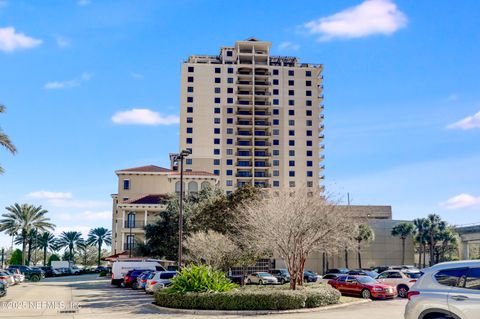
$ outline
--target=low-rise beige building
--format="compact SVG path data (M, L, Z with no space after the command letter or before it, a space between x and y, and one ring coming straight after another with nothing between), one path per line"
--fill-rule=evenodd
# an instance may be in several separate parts
M136 243L141 242L145 242L145 225L155 222L158 216L165 208L165 203L170 195L180 191L180 172L173 166L169 169L153 165L138 167L119 170L115 172L118 177L118 190L117 194L112 194L113 205L112 212L112 254L120 253L124 251L133 249ZM184 193L195 193L208 186L212 187L217 185L219 178L214 174L202 171L184 171Z

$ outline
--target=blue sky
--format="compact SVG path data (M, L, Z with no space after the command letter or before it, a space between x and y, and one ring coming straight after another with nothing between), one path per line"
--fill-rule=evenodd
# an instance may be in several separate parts
M226 1L102 1L98 0L28 1L0 0L0 103L6 105L8 112L0 117L0 127L8 133L19 150L15 157L0 149L0 162L7 172L0 177L0 208L20 201L44 205L60 231L71 229L85 231L94 226L110 226L110 194L116 191L116 169L148 164L168 165L168 153L178 149L178 115L181 61L192 54L216 54L220 46L253 36L273 43L273 54L298 56L303 62L324 63L325 88L326 182L330 191L343 198L348 191L354 204L392 204L395 219L409 219L436 212L453 224L480 222L480 93L479 86L480 26L478 22L479 2L474 0L454 1L359 0L290 2L246 1L234 5ZM8 245L8 238L0 234L0 245ZM131 113L119 113L135 109L144 110Z

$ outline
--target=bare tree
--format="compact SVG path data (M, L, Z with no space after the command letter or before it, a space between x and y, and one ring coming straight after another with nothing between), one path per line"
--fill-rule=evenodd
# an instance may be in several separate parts
M306 258L315 250L329 254L335 254L349 246L353 245L351 233L357 228L347 211L339 209L338 206L318 194L312 194L309 189L302 187L294 191L287 189L265 193L263 200L246 202L238 212L239 217L238 226L238 233L244 241L255 243L267 250L271 250L284 258L291 278L290 288L294 290L299 285L303 285L303 275Z
M187 251L186 258L187 260L196 264L205 264L217 269L226 271L238 262L237 256L238 254L238 248L232 240L223 234L213 231L204 232L200 231L192 234L185 240L184 245Z

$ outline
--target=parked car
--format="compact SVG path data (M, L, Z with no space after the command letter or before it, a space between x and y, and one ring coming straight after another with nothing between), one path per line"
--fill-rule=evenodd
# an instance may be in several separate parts
M39 267L36 267L42 270L44 273L46 278L47 277L53 277L54 275L53 270L51 266L43 266Z
M146 293L153 293L159 290L169 286L172 282L172 279L177 275L177 271L156 271L158 272L154 272L154 274L152 278L147 280L147 285L146 283L145 289Z
M328 283L330 285L334 288L338 290L343 294L348 295L353 295L360 296L366 299L388 299L396 297L397 293L395 287L383 284L368 276L350 275L343 275L335 279L329 280Z
M278 282L277 278L276 278L272 275L266 272L256 272L247 276L246 280L246 284L257 284L261 285L268 284L277 284Z
M406 272L398 270L389 270L379 274L376 278L378 282L392 286L396 287L399 297L406 298L407 294L410 289L421 275L421 273L414 273Z
M378 273L379 274L380 274L388 270L390 270L393 268L390 266L376 266L378 267L373 267L371 270Z
M462 261L441 263L422 270L424 273L413 286L407 296L409 300L405 310L405 319L441 318L470 319L476 319L480 318L480 260L472 260L470 261Z
M25 277L18 269L16 270L4 270L8 272L14 277L15 281L20 282L18 283L24 282L25 278Z
M134 261L130 261L118 261L114 262L112 267L110 271L112 273L111 280L111 285L122 285L124 278L128 271L135 269L147 270L158 271L164 271L165 269L160 263L159 261L152 260Z
M135 282L136 284L137 278L138 276L149 269L135 269L127 272L127 273L123 278L122 288L123 287L132 287Z
M307 270L305 271L304 272L304 281L307 282L314 282L321 281L319 280L323 277L312 271Z
M327 274L322 277L319 281L321 283L327 284L329 280L335 279L339 277L340 275L341 277L341 274L337 274L331 273L333 274Z
M7 291L7 286L5 281L1 279L0 280L0 297L4 297L6 295Z
M82 268L81 270L80 268L76 266L72 266L71 268L70 266L70 270L71 274L76 275L78 275L82 272Z
M228 275L227 278L233 283L235 283L239 285L243 285L245 281L245 279L243 275Z
M5 270L0 270L0 279L4 280L6 283L7 287L12 286L16 284L16 282L14 278L11 274L11 273Z
M136 290L137 289L144 289L146 284L147 280L151 278L150 276L154 277L153 276L154 271L148 270L143 272L137 277L136 282L133 282L132 285L132 289Z
M97 267L93 270L93 272L98 273L102 272L103 271L108 272L106 273L111 272L111 267L99 266Z
M399 270L413 272L420 272L420 270L416 267L412 265L401 265L397 266L392 266L391 269L395 270Z
M275 269L270 271L270 273L277 279L280 284L284 284L290 282L290 275L287 269Z
M359 269L355 270L351 270L347 273L348 275L361 276L368 276L372 278L376 278L379 274L377 272L369 270L362 269Z
M350 271L349 270L348 268L333 268L331 269L327 269L326 274L346 274Z
M31 268L27 266L23 265L10 265L7 269L8 271L15 272L18 268L19 272L25 276L25 279L32 281L38 281L45 277L45 275L43 271L39 269Z

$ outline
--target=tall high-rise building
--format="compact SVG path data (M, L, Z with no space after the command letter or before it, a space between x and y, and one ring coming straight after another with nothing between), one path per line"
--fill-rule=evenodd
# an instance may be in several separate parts
M182 64L181 95L181 120L180 145L182 149L190 149L193 154L186 159L186 170L201 170L211 172L220 177L220 186L228 192L246 184L272 188L305 186L317 190L321 187L324 167L321 163L323 159L323 107L322 64L300 63L296 57L270 56L271 43L251 38L244 41L237 41L234 46L221 47L219 55L192 55Z

